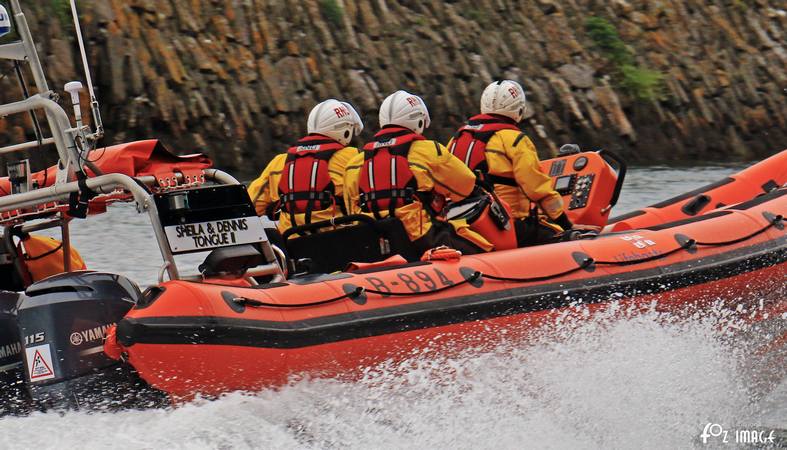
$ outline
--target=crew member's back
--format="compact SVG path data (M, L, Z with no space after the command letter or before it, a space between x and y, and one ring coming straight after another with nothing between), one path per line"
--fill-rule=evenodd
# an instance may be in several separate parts
M292 227L338 217L345 214L344 189L344 174L347 163L359 153L356 148L348 146L353 137L362 131L363 125L359 115L349 103L329 99L315 106L310 113L307 124L308 135L299 140L283 154L277 155L264 170L259 178L250 185L249 192L258 214L274 219L278 218L278 228L282 233Z
M492 83L484 90L481 100L481 114L471 117L448 144L448 149L470 169L481 174L487 187L511 207L519 246L526 246L553 241L558 234L574 227L565 213L561 196L552 188L552 179L541 171L538 157L534 144L519 128L518 124L523 120L526 106L525 94L520 84L509 79Z
M380 108L380 131L347 166L345 180L345 197L348 213L365 213L379 220L393 216L401 221L412 243L420 254L439 245L447 245L468 254L476 253L491 249L489 242L462 223L451 223L440 217L438 212L432 206L433 202L442 197L457 200L463 199L473 191L475 184L475 175L439 143L425 139L421 132L430 124L428 112L422 98L403 91L398 91L385 99Z

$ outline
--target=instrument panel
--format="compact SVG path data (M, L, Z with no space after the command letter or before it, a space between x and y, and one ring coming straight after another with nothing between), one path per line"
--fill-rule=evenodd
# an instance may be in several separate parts
M626 164L613 154L607 151L602 150L595 152L584 152L564 155L541 162L542 171L552 178L552 188L563 197L565 207L570 220L574 223L603 226L605 225L612 207L616 203L625 174Z

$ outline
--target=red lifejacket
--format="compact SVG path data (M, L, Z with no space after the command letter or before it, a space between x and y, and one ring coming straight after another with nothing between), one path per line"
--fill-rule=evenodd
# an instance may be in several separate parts
M288 149L285 165L283 169L278 187L282 211L286 212L291 215L292 226L296 226L295 214L305 213L305 223L310 224L312 211L326 209L333 205L338 204L341 209L344 202L335 196L335 188L329 173L329 161L337 151L346 146L334 140L321 135L311 134L301 139L292 147Z
M359 175L359 202L362 211L373 213L377 219L381 219L380 210L388 210L389 216L393 217L395 209L413 202L418 188L417 182L410 168L407 157L413 141L426 139L404 127L386 127L375 134L374 139L363 147L364 155L364 162Z
M503 116L495 115L480 114L470 118L467 124L460 128L455 135L449 151L466 165L474 172L480 172L494 184L503 184L516 186L515 179L497 176L490 176L485 154L487 143L496 132L502 130L510 130L521 131L513 120Z

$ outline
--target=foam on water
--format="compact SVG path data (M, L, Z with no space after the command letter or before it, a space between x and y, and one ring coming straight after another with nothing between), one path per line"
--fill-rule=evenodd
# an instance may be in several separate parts
M506 342L484 352L471 350L451 358L427 351L403 362L368 369L362 380L355 382L303 379L281 389L249 394L234 393L215 401L199 401L173 409L90 414L81 412L38 414L23 418L0 419L0 448L337 448L403 448L414 447L453 448L685 448L694 445L705 423L747 424L767 422L776 427L787 423L784 359L780 363L752 357L753 349L773 337L771 332L750 333L747 340L735 338L745 326L726 309L719 307L709 314L680 319L652 311L634 314L615 308L587 319L581 312L566 314L525 342ZM760 394L775 389L774 393L760 401Z

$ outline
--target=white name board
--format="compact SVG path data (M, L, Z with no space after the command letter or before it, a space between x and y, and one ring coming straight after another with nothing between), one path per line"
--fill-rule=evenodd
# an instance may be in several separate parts
M209 250L214 248L260 242L266 240L263 226L258 217L245 217L169 226L164 228L172 253L180 253L194 251Z

